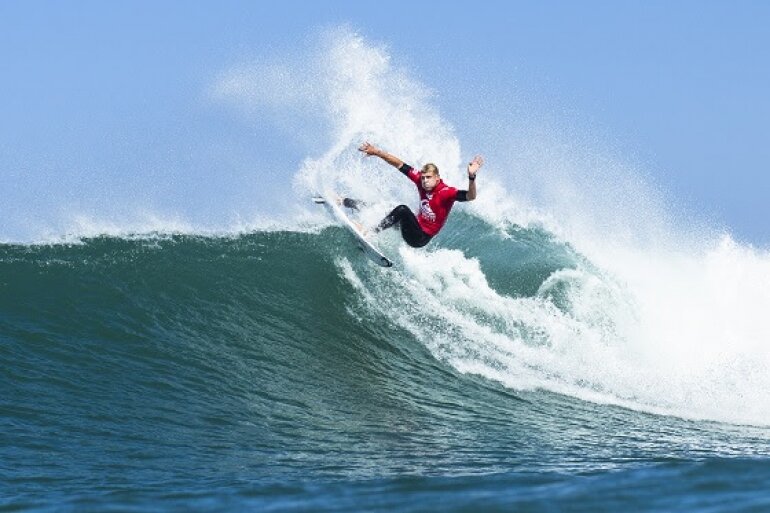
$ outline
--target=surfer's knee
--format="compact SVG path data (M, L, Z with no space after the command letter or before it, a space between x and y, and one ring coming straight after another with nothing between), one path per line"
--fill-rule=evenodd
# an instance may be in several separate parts
M403 204L396 206L392 213L399 219L403 217L402 216L411 214L412 213L409 207Z

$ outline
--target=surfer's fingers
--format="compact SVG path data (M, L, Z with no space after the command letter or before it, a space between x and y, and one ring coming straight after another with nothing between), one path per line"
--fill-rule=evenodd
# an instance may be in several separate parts
M366 155L364 156L372 156L374 148L372 144L368 142L364 142L358 149Z

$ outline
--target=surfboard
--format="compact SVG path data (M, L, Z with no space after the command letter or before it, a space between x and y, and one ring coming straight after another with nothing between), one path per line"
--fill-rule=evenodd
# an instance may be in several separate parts
M378 248L367 239L358 227L353 221L337 203L334 199L332 199L327 196L318 195L312 198L315 203L324 205L330 213L348 229L354 237L358 246L367 257L375 263L383 267L391 267L393 264Z

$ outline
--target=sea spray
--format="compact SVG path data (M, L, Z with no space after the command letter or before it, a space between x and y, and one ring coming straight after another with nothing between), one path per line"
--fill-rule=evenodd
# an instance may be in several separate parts
M530 204L509 192L515 185L501 154L480 172L478 201L454 206L475 216L502 237L517 236L505 227L540 227L576 250L574 262L545 278L536 297L511 297L495 293L485 282L483 266L459 252L443 250L441 234L425 251L400 250L400 273L354 280L370 307L410 331L441 359L462 370L476 372L516 388L542 388L586 399L687 417L763 424L770 416L770 403L753 391L766 388L768 355L759 342L770 338L770 328L759 319L770 302L757 283L767 283L768 257L730 241L720 243L700 222L682 220L667 206L665 195L614 156L606 157L576 143L563 144L564 134L556 133L541 141L547 151L533 155L532 165L540 168L539 186L544 203ZM417 201L412 185L378 159L364 159L355 149L366 138L417 166L427 161L438 162L446 182L463 187L463 150L451 124L440 117L427 90L394 65L386 49L370 44L357 34L343 30L329 34L323 60L328 80L323 82L333 117L333 142L323 155L306 159L294 180L300 195L314 188L329 188L370 201L372 207L363 214L372 224L393 205ZM758 281L732 279L747 264L758 270ZM383 244L396 251L392 238L384 235ZM721 264L734 267L719 272Z

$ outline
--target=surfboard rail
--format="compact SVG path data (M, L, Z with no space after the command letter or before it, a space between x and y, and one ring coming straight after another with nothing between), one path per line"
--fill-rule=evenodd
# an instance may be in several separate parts
M313 202L323 205L330 213L348 229L357 241L358 246L369 259L375 263L383 267L392 267L393 263L371 242L367 239L365 235L353 221L330 195L323 195L319 194L312 197Z

